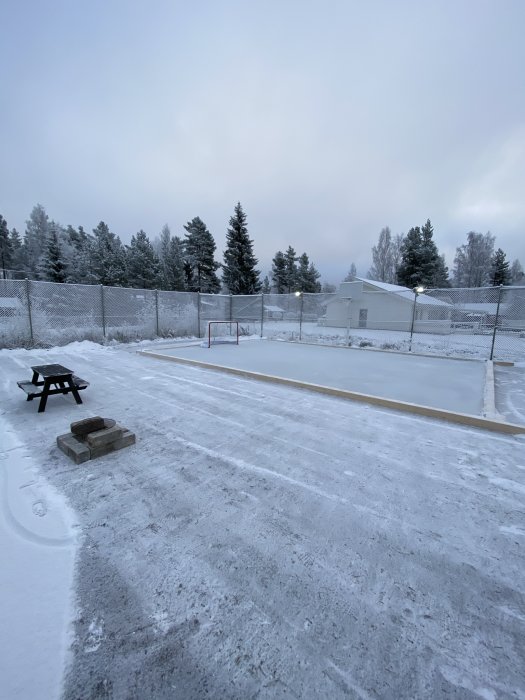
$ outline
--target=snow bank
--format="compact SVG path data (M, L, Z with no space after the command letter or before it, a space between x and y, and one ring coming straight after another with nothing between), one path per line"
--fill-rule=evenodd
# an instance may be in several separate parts
M70 624L72 617L72 586L76 539L74 516L62 497L44 480L26 448L22 445L4 417L0 414L0 512L0 550L2 554L2 565L0 569L0 620L0 675L2 686L2 697L20 700L39 698L58 698L70 640Z

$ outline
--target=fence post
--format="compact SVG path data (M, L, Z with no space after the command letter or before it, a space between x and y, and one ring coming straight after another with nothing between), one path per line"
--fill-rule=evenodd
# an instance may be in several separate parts
M30 282L28 278L26 278L26 292L28 311L28 316L30 332L30 339L33 344L34 341L32 315L30 295Z
M495 343L497 327L499 316L500 305L503 286L504 285L500 285L499 288L497 306L495 322L494 321L493 335L491 349L490 358L491 362L493 359Z
M261 329L260 336L262 339L263 335L264 313L264 293L261 293Z
M106 335L106 328L105 307L105 301L104 288L102 284L100 285L101 295L101 312L102 322L103 336L105 339Z
M156 335L158 338L159 334L159 314L158 293L158 289L155 289L155 297L156 317Z
M230 300L229 315L229 319L231 323L233 317L232 312L233 300L233 296L231 292L230 295Z
M197 311L198 331L198 336L196 337L200 338L201 336L201 320L200 315L201 317L200 298L200 292L197 292Z

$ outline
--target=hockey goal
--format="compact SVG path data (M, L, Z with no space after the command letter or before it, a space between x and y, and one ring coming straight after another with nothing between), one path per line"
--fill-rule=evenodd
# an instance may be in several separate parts
M231 320L232 321L208 321L208 348L215 344L224 344L228 343L239 344L239 322Z

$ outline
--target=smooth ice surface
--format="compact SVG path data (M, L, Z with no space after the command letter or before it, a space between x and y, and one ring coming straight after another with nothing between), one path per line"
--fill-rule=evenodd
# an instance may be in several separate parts
M209 348L198 345L159 350L163 354L293 379L306 382L469 414L478 415L482 414L485 367L483 362L475 360L460 360L347 348L329 347L274 341L250 340L238 344L218 344Z
M525 425L525 362L521 362L509 367L507 366L495 366L494 371L497 390L496 393L496 408L500 414L504 416L507 421L517 424Z
M48 350L0 351L1 418L38 470L73 506L82 534L76 570L74 633L63 698L76 698L335 698L517 698L525 696L525 515L525 437L505 436L134 354L126 348L109 349L85 342ZM17 588L34 590L53 560L47 557L18 572L19 587L2 588L5 608L12 608L11 626L0 625L0 660L8 654L19 658L17 692L8 700L34 700L33 670L57 660L44 639L48 629L25 609ZM137 434L137 445L82 465L74 464L56 448L55 436L66 432L71 421L95 415L115 418ZM44 414L15 386L32 364L62 362L91 383L78 407L70 396L51 396ZM57 594L37 601L47 621L72 615L69 603ZM12 537L11 556L23 555L25 541ZM29 655L27 641L36 634L40 642Z

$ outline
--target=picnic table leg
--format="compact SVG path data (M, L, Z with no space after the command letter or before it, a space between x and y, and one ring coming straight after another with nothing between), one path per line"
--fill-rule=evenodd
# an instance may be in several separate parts
M47 379L45 379L41 397L39 405L38 412L43 412L45 411L48 395L49 389L50 391L51 381Z
M82 400L76 387L73 380L71 378L70 380L66 380L70 388L70 390L74 397L77 404L82 404Z

